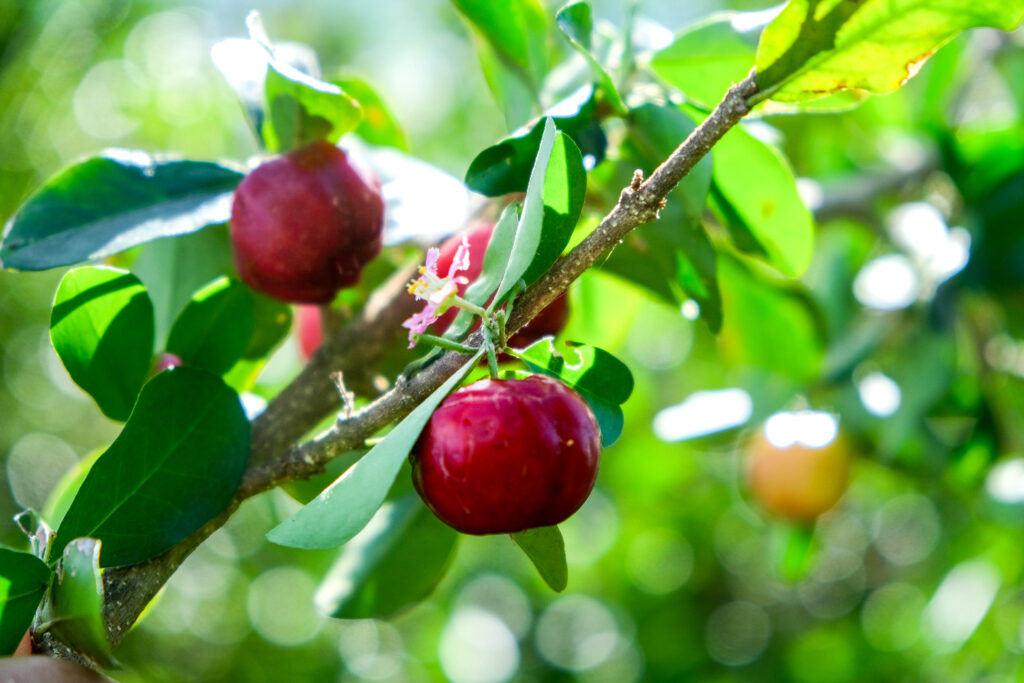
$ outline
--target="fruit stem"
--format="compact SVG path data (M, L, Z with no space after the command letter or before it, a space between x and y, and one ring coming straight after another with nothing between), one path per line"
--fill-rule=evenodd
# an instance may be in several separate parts
M457 295L451 295L451 304L461 309L466 310L484 319L489 313L483 308Z
M482 328L484 336L484 345L487 355L489 372L492 379L499 379L499 374L494 342L490 325L484 324Z
M429 334L423 333L413 333L413 337L417 343L422 342L431 345L465 354L475 354L479 349L444 338Z

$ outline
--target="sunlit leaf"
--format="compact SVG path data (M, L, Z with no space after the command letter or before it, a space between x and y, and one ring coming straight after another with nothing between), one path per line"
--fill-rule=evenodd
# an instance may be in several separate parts
M26 202L5 227L0 259L4 268L24 270L42 270L106 257L155 239L194 232L207 226L228 220L234 189L244 176L240 172L215 163L167 159L136 151L110 150L105 155L77 163L51 178Z
M715 163L713 172L714 188L724 201L719 207L727 212L725 221L741 232L731 232L741 249L756 253L762 250L767 259L787 275L796 276L803 272L810 262L814 227L812 215L800 197L792 170L780 153L737 126L727 133L714 148ZM743 241L745 234L754 239L754 245Z
M861 89L877 94L890 92L900 87L939 48L963 30L984 25L1012 31L1024 18L1024 0L791 0L782 12L763 32L757 54L757 80L760 90L759 99L771 98L785 103L818 98L845 89Z
M51 315L50 334L55 350L74 381L93 397L104 414L115 420L126 420L141 388L152 358L154 331L153 306L142 283L132 273L105 267L83 267L68 272L59 285Z

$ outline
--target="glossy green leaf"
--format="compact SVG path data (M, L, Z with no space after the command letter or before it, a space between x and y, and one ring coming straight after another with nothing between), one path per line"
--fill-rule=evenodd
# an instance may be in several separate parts
M598 420L602 434L602 445L606 447L614 443L622 433L623 418L620 406L630 397L634 386L634 380L628 367L617 358L603 349L575 342L566 342L567 354L558 354L551 339L543 339L521 351L509 351L512 355L524 361L533 370L559 379L577 391L588 403Z
M0 256L1 267L22 270L42 270L102 258L159 238L190 233L229 219L233 190L244 176L237 171L212 162L173 160L136 151L112 150L105 155L77 163L54 176L26 202L6 226Z
M802 381L809 380L816 376L821 366L823 350L820 331L809 302L781 284L757 276L736 260L727 257L720 259L719 268L725 314L722 330L719 336L719 351L725 362L760 368Z
M31 554L7 548L0 547L0 655L8 655L13 653L25 632L29 627L51 577L51 570L44 562Z
M346 93L358 102L362 110L362 118L354 133L370 144L393 147L403 150L408 150L408 144L405 135L398 122L378 93L364 80L351 76L332 81Z
M596 76L604 97L618 114L625 114L627 109L610 74L593 54L592 40L593 24L592 10L589 2L577 1L566 5L559 10L556 16L556 23L570 43L587 61Z
M504 65L517 76L532 93L538 93L547 68L546 10L538 0L508 0L504 2L495 2L491 0L451 0L456 8L466 17L494 51Z
M746 78L754 64L756 52L757 34L738 32L735 21L745 15L739 12L727 12L713 15L677 34L672 44L656 53L650 65L659 77L705 107L713 107L721 100L728 88Z
M103 620L104 590L100 567L101 542L91 538L79 538L73 540L65 546L61 560L58 564L48 604L44 616L46 630L74 649L104 667L112 667L117 665L111 654L111 646Z
M557 592L561 592L567 587L568 577L568 571L563 537L557 526L550 526L537 528L511 534L511 538L523 551L534 565L545 582L551 589Z
M103 413L112 419L123 421L127 419L150 366L153 351L154 329L153 306L142 283L132 273L105 267L82 267L68 272L59 285L51 315L50 334L54 348L73 380L94 398Z
M385 502L363 530L347 543L317 592L316 603L321 612L337 618L388 618L427 597L443 577L453 557L458 534L435 517L422 503L414 491L394 501Z
M721 299L717 280L715 251L701 222L712 176L712 160L710 154L700 161L673 191L659 219L630 233L619 248L602 264L602 268L644 286L675 306L691 298L699 304L701 317L712 331L717 332L721 325ZM697 127L692 119L675 107L648 103L630 112L627 155L647 173L651 172ZM621 186L629 181L624 175L615 180Z
M714 148L715 161L713 175L714 187L727 204L730 217L756 241L769 261L787 275L796 276L805 270L811 259L814 224L812 215L800 197L792 170L780 153L751 135L739 126L727 133ZM741 243L737 246L751 250L752 246Z
M304 548L327 548L339 546L351 540L365 527L383 503L394 480L423 428L438 405L462 380L482 357L482 352L478 352L404 419L379 443L316 498L289 518L267 533L268 540L281 545Z
M505 208L493 230L485 252L481 274L466 290L465 299L481 306L485 305L501 282L511 253L519 220L518 205L513 204ZM462 339L471 329L477 319L475 315L468 311L460 311L443 336L453 339Z
M796 102L813 99L851 88L881 94L895 90L918 71L922 63L944 44L965 29L984 25L1012 31L1024 18L1024 0L791 0L781 13L763 32L757 54L757 80L761 91L756 100L770 98L782 102Z
M283 153L318 140L327 140L335 144L342 135L355 129L361 120L362 112L358 102L347 94L339 85L323 81L301 71L282 59L278 59L274 48L266 34L258 13L252 11L246 19L251 39L264 48L267 54L267 67L264 84L265 112L260 133L264 143L269 151Z
M130 268L144 284L153 303L156 323L156 349L165 349L167 336L174 322L199 288L220 276L234 274L231 245L227 224L217 224L196 233L155 241L144 246Z
M470 189L490 197L496 197L511 193L520 193L526 191L547 120L541 118L494 145L480 152L471 163L465 177L465 183ZM604 158L607 141L596 112L597 106L592 88L580 92L587 98L575 96L581 103L572 115L550 115L559 130L570 137L583 155L591 157L594 164L598 163ZM560 103L553 110L562 111L566 103Z
M556 129L552 120L548 117L545 121L544 131L532 171L508 263L494 297L494 304L499 303L525 276L537 254L543 233L545 176L555 142Z
M191 365L219 375L230 369L245 352L253 335L254 325L254 309L253 298L248 287L239 281L222 277L199 290L176 320L169 334L166 350L179 356L185 364Z
M54 529L58 528L73 501L92 466L102 453L102 449L96 449L77 463L69 470L63 476L51 492L41 513L42 517L50 527Z
M103 541L102 566L134 565L157 555L197 530L227 507L241 482L249 456L249 425L237 394L225 385L221 379L205 371L183 366L158 374L144 386L125 428L106 452L95 462L59 527L52 554L58 554L71 539L88 536Z

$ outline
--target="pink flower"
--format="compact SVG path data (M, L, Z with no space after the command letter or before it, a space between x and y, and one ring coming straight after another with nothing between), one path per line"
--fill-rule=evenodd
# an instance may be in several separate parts
M456 276L458 272L467 270L470 263L468 239L463 235L461 243L457 249L446 276L442 277L437 273L437 263L440 253L436 247L428 250L425 265L419 268L420 277L412 281L407 289L418 300L424 300L428 302L423 309L403 322L402 326L409 329L409 348L413 348L416 343L413 335L423 333L456 302L459 285L469 283L465 276Z

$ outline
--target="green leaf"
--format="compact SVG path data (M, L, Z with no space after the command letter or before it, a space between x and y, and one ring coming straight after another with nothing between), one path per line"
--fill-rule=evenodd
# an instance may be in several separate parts
M0 547L0 655L12 654L30 625L51 577L51 570L44 562L31 554L7 548Z
M484 306L501 282L513 245L519 218L517 205L513 204L504 209L492 232L484 257L481 275L469 285L464 298L480 306ZM476 316L468 311L460 311L443 336L459 341L473 326Z
M111 655L111 646L103 620L104 590L100 567L101 542L91 538L76 538L65 546L62 559L58 563L49 601L44 615L45 629L73 648L104 667L113 667L118 665Z
M604 97L616 112L623 115L627 113L627 109L620 96L612 78L604 67L593 54L592 39L593 26L592 9L588 2L578 1L566 5L556 13L556 22L569 42L586 60L593 70Z
M545 121L544 132L532 171L508 263L496 292L492 305L497 304L526 276L538 254L542 239L544 224L544 194L546 183L546 173L555 143L556 129L553 121L548 117Z
M228 371L245 352L253 335L254 325L254 305L250 290L239 281L221 277L198 291L176 320L169 334L166 350L179 356L185 364L191 365L219 375Z
M246 19L251 39L264 48L267 54L267 67L264 85L265 112L260 133L266 147L270 152L284 153L318 140L325 140L336 143L342 135L355 129L363 116L359 103L337 85L323 81L301 71L285 61L277 58L275 50L264 29L258 13L254 11Z
M700 305L701 317L714 333L721 327L721 299L718 285L715 251L701 223L712 174L712 160L710 154L700 161L672 192L659 220L629 234L621 247L615 250L602 267L649 289L671 304L678 305L690 298ZM624 147L629 157L650 173L697 127L693 120L673 106L647 104L630 111L628 145ZM629 181L623 175L620 186Z
M131 268L144 284L154 305L156 324L156 349L166 348L167 336L173 323L198 289L218 277L234 273L231 245L227 224L217 224L196 233L155 241L144 246Z
M547 20L545 8L536 0L508 0L504 2L495 2L491 0L451 0L456 8L466 17L494 51L503 65L515 74L534 96L538 93L547 69Z
M156 376L145 385L122 433L92 467L60 525L52 552L55 556L72 539L87 536L103 541L102 566L135 565L170 548L228 507L241 481L249 458L249 426L237 394L215 376L195 368L177 367Z
M443 577L454 555L458 533L437 519L423 504L414 491L397 500L384 503L364 529L348 542L317 592L316 602L320 611L333 617L346 619L367 618L387 619L427 597Z
M787 275L796 276L803 272L810 263L814 224L812 215L800 197L792 171L781 154L739 127L735 127L724 136L714 148L715 161L713 175L714 187L728 205L730 217L749 233L761 248L769 261ZM741 243L737 246L750 250L752 246Z
M632 393L634 381L628 367L613 355L599 348L576 342L566 342L566 347L575 358L568 358L558 353L550 339L543 339L520 351L510 350L510 354L524 361L532 370L557 378L577 391L592 409L601 427L602 447L611 446L620 437L623 427L623 415L620 407Z
M568 580L568 571L563 538L557 526L550 526L537 528L511 534L511 538L523 551L534 565L545 582L551 589L557 592L561 592L566 588Z
M719 260L720 275L725 315L718 348L724 362L759 367L802 381L808 381L816 376L821 366L823 349L820 332L810 304L793 289L757 276L733 258L724 257Z
M650 65L659 78L685 93L688 97L707 107L713 107L722 99L728 88L747 77L755 61L757 34L742 33L735 28L736 21L746 14L739 12L727 12L715 14L677 34L672 44L655 54Z
M965 29L981 26L1012 30L1024 19L1024 0L791 0L781 13L763 32L757 54L757 80L760 90L757 101L770 98L784 103L814 99L846 89L861 89L879 95L898 89L936 50Z
M351 76L333 81L341 89L358 102L363 112L362 119L354 132L365 141L374 145L388 146L407 151L408 145L405 135L398 122L392 114L379 94L364 80Z
M215 163L162 158L135 151L111 150L106 155L77 163L53 177L27 201L5 227L0 263L5 268L24 270L43 270L105 257L158 238L190 233L229 219L233 190L244 176L237 171Z
M309 504L267 533L268 540L281 545L304 548L331 548L347 543L366 526L383 503L402 465L423 428L438 405L462 380L483 356L481 351L476 354L394 428L387 436Z
M243 358L252 360L264 358L286 337L291 329L293 316L291 307L281 301L250 291L254 322L252 334L242 355Z
M59 285L51 315L50 334L55 350L74 381L93 397L104 414L113 419L122 421L127 419L150 366L153 350L154 329L153 306L142 283L132 273L105 267L83 267L67 272Z
M490 197L496 197L511 193L520 193L526 191L546 124L546 118L541 118L494 145L480 152L471 163L465 177L465 183L470 189ZM595 165L604 158L607 140L601 127L593 89L581 91L587 97L583 100L578 94L569 99L582 101L573 114L551 116L559 130L573 139L582 154L592 158ZM558 104L552 110L561 112L572 102Z

